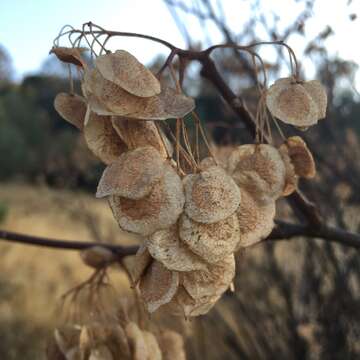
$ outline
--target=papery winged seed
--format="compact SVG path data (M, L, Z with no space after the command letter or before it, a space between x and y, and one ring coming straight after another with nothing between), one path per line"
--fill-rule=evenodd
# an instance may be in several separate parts
M107 167L103 173L97 188L96 197L102 197L112 195L122 196L131 199L139 199L149 194L156 183L160 180L164 173L164 160L156 149L151 146L145 146L128 151L124 153Z
M274 219L276 211L275 201L269 202L268 204L260 205L246 190L242 190L242 201L236 212L239 221L240 229L240 240L237 247L237 250L241 248L253 245L268 236L271 232L274 226Z
M150 235L146 243L148 250L152 256L154 258L163 264L167 269L175 271L180 271L205 270L207 267L206 263L189 249L180 239L177 224L175 224L166 229L158 231Z
M302 84L306 91L310 96L317 106L318 110L318 119L320 119L325 118L326 114L327 102L327 96L326 91L323 85L317 80L313 80L311 81L307 81Z
M148 268L146 273L141 279L139 287L142 298L144 301L148 311L151 313L157 310L161 306L171 301L171 300L177 291L179 284L179 277L178 272L170 271L159 262L155 260Z
M102 161L106 164L109 164L116 160L121 154L127 150L126 145L122 141L114 129L112 125L110 117L100 116L92 112L89 115L89 119L87 123L84 128L84 137L87 144L90 150Z
M209 263L217 263L233 253L240 239L240 231L238 219L235 213L225 219L215 223L207 224L196 222L183 213L179 222L179 236L188 246L193 252Z
M80 130L83 130L84 122L87 106L86 102L84 98L75 94L60 93L56 95L54 102L54 107L61 117L76 127Z
M147 331L143 331L143 335L148 351L149 355L148 360L162 360L162 356L160 348L158 342L156 338L151 332Z
M184 178L185 196L186 200L184 209L187 215L193 220L204 223L212 223L220 221L226 218L234 213L240 202L241 196L239 188L230 176L219 166L214 166L198 174L193 174L189 175Z
M286 144L282 144L279 148L279 151L281 155L284 162L286 172L284 189L283 190L282 196L287 196L291 194L297 189L299 176L295 173L295 169L294 166L291 161Z
M99 56L96 60L96 66L101 74L105 79L114 83L130 93L140 97L150 97L159 94L161 91L160 83L152 73L131 54L124 50L118 50L114 53L111 53Z
M183 337L178 333L174 331L170 330L165 330L159 334L158 339L159 344L162 354L164 360L186 360L186 354L185 350Z
M132 349L132 360L142 360L147 359L149 355L145 340L143 334L143 333L139 328L136 323L132 322L131 322L127 324L125 328L125 332L127 336Z
M83 59L82 57L82 53L88 49L84 48L77 48L57 47L53 47L50 52L51 53L49 54L54 53L59 60L63 62L73 64L77 66L83 67L87 66Z
M164 229L176 223L183 209L185 199L182 185L180 177L170 165L165 165L164 176L155 185L149 194L143 198L138 200L127 199L119 196L110 196L110 205L115 218L120 226L123 230L133 232L144 236L149 235L160 229Z

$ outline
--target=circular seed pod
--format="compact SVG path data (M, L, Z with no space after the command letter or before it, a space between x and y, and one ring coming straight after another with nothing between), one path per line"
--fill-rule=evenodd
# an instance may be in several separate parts
M284 163L278 149L268 144L246 144L238 147L230 154L228 165L228 171L233 177L236 183L242 188L250 192L253 196L259 200L270 199L276 199L281 195L285 182L285 176L286 172Z
M157 310L160 306L170 302L173 297L177 291L179 284L179 276L177 272L171 271L166 268L159 261L154 261L149 267L144 275L140 281L139 287L141 295L145 303L147 310L151 313Z
M146 359L153 360L162 360L162 356L160 348L158 342L156 338L151 332L142 330L143 334L143 336L147 347L148 353L151 355Z
M178 333L174 331L170 330L165 330L159 334L158 339L159 344L162 354L164 360L186 360L186 355L184 341L182 336Z
M306 144L301 137L297 136L292 136L294 137L289 137L286 141L285 145L287 148L291 161L294 166L295 172L298 176L306 178L313 178L316 174L316 168L314 160L312 154L308 148Z
M243 194L242 201L236 212L239 221L240 229L240 240L236 250L253 245L265 238L270 234L274 226L274 219L276 211L275 200L264 205L260 205L247 191L243 190L242 193Z
M291 194L297 189L298 185L298 176L295 172L295 169L288 152L288 148L287 148L286 144L282 144L279 148L279 151L281 155L284 162L286 172L284 190L283 188L282 196L287 196Z
M149 355L147 347L146 342L144 338L143 333L139 328L136 323L132 322L131 322L126 325L125 330L132 352L132 356L131 359L137 360L144 359L148 359Z
M96 269L100 269L109 264L115 260L115 256L113 252L106 248L102 246L93 246L93 247L83 250L80 254L81 258L85 264Z
M291 78L286 78L277 81L268 89L266 97L266 103L269 110L273 116L288 124L301 127L307 127L316 124L319 119L318 115L319 111L316 104L301 83L297 83Z
M233 254L232 254L216 264L209 265L207 270L203 271L202 270L198 271L187 272L182 274L182 284L191 297L196 300L206 297L213 297L218 296L225 292L229 287L235 275L235 259Z
M233 253L240 239L240 231L238 219L235 213L227 218L218 222L208 224L196 222L183 213L179 222L179 236L193 252L209 263L217 263Z
M200 169L203 171L204 171L210 168L210 167L217 166L217 164L214 158L212 157L207 157L203 159L202 159L199 165Z
M199 257L190 250L187 245L182 242L179 237L178 225L175 224L166 229L157 231L151 235L149 237L146 243L147 248L153 258L162 263L167 269L180 272L198 270L204 270L207 268L207 264Z
M193 174L189 175L184 178L185 196L185 213L192 219L198 222L205 223L213 223L225 219L234 213L240 202L241 196L239 188L231 177L219 166L214 166L198 174Z
M150 97L159 94L161 91L160 83L154 75L130 53L124 50L117 50L116 52L103 55L97 57L95 62L98 70L105 79L114 83L122 88L131 94L141 97Z
M89 115L89 119L84 128L84 137L88 147L100 160L106 164L109 164L113 162L123 153L127 150L127 148L114 129L112 125L110 117L100 116L92 112Z
M54 103L55 110L59 113L60 116L80 130L83 129L87 106L86 102L84 98L78 95L74 94L62 93L58 93L55 98Z
M325 118L326 114L327 102L327 94L325 89L323 85L317 80L313 80L311 81L307 81L302 84L306 91L310 96L317 106L318 110L318 114L317 112L318 119L322 119Z
M88 50L85 48L79 48L57 47L53 47L50 52L50 54L53 53L60 61L78 66L82 67L86 67L86 63L84 61L82 57L82 53Z
M163 177L156 183L150 193L145 197L138 200L128 199L123 197L115 196L110 196L110 205L115 218L121 229L146 236L151 234L158 230L167 228L176 223L183 209L185 199L182 185L180 177L172 167L166 164Z
M111 195L116 195L132 199L138 199L142 198L150 193L156 183L160 180L164 173L164 160L156 149L150 146L145 146L132 150L128 151L122 154L104 170L97 189L96 197L100 198Z

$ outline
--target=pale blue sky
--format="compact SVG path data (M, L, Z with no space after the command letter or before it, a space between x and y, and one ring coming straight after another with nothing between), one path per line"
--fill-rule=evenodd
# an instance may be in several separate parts
M165 39L179 46L184 46L184 42L165 5L161 0L48 0L0 0L0 43L6 47L12 57L15 70L19 76L38 70L46 58L53 40L63 25L70 24L79 28L83 22L91 21L109 29L115 30L146 33ZM354 0L350 7L346 6L347 0L317 0L313 18L307 23L306 34L309 40L329 23L334 29L337 34L328 40L326 44L329 51L333 54L337 53L343 58L360 63L360 47L357 42L360 34L360 19L350 22L349 14L356 13L360 16L360 0ZM229 0L222 1L231 28L236 32L247 19L250 9L248 5L251 1ZM163 49L152 44L128 39L115 45L129 50L143 62L148 62ZM282 23L286 24L289 14L297 13L301 5L285 0L267 0L262 2L266 8L276 12L281 19ZM202 39L202 31L198 24L195 20L189 24L189 31L194 39ZM294 37L289 43L301 57L303 41ZM221 42L223 38L214 30L211 34L214 43Z

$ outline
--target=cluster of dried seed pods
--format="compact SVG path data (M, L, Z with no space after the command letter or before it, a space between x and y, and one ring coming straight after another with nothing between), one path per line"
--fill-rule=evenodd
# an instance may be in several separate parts
M68 326L55 330L53 338L49 342L47 348L47 360L53 360L55 359L60 360L185 360L186 358L183 339L181 335L171 330L163 330L156 334L146 330L140 329L136 322L128 321L122 324L118 322L111 323L95 322L90 324L81 326Z

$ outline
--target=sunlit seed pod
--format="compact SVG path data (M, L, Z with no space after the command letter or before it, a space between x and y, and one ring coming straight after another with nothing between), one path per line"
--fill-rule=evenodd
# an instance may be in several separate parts
M299 178L297 174L295 173L295 169L288 152L288 148L287 148L286 144L282 144L279 148L279 151L281 155L284 162L286 173L285 180L285 184L283 189L282 196L287 196L291 194L296 190L298 186L298 182Z
M114 360L114 358L112 354L108 348L104 345L101 345L91 349L89 358L87 359L90 360Z
M184 209L187 215L192 219L198 222L205 223L212 223L220 221L228 217L234 213L240 202L241 198L240 190L232 178L219 166L213 166L198 174L190 174L184 178L185 196L186 200Z
M110 205L114 215L120 227L124 230L146 236L151 234L158 230L167 228L176 223L183 209L185 199L182 185L180 177L172 167L166 164L163 177L155 184L149 195L138 200L128 199L123 197L115 196L110 196Z
M273 116L288 124L300 127L310 126L316 124L319 119L319 112L318 107L306 90L301 84L297 83L291 78L286 78L277 81L268 89L266 97L266 103L269 110Z
M86 65L86 64L82 57L82 53L88 50L85 48L79 48L57 47L53 47L50 52L50 54L53 53L60 61L78 66L83 67L87 66Z
M149 360L162 360L162 355L158 342L156 338L151 332L143 330L143 335L147 348L149 355L150 356L146 359Z
M135 121L126 119L128 118L114 116L112 119L113 125L119 135L131 150L132 149L143 146L151 146L157 149L164 158L171 157L173 153L173 147L169 140L162 130L157 128L154 122L149 120L143 120Z
M263 205L259 204L247 191L243 190L242 193L242 201L236 212L239 221L240 231L240 240L237 247L237 250L241 248L253 245L259 242L270 234L274 226L274 219L276 211L275 201L273 201Z
M248 144L237 147L231 154L228 163L228 170L238 185L251 193L260 200L264 198L276 199L280 196L284 187L285 179L285 166L280 153L274 146L266 144ZM256 176L257 173L260 177Z
M191 251L187 245L183 243L179 237L178 225L174 224L169 228L157 231L150 236L146 242L146 245L151 256L163 264L167 269L175 271L183 271L204 270L207 268L207 264L198 256Z
M100 269L114 261L116 258L115 254L110 250L102 246L94 246L87 249L81 251L80 254L81 258L85 264L96 269Z
M295 171L298 176L306 178L313 178L316 174L316 168L314 159L311 152L302 138L298 136L294 136L288 138L285 143L292 163L294 166Z
M159 344L162 354L163 360L186 360L186 355L184 341L182 336L178 333L174 331L170 330L165 330L159 334L158 339Z
M132 354L132 360L142 360L147 359L149 355L146 343L144 338L143 333L139 328L136 323L132 322L131 322L126 325L125 330L126 335L127 335L131 350Z
M84 137L88 147L100 160L106 164L109 164L113 162L123 153L127 150L127 148L114 129L112 125L110 117L100 116L92 112L90 114L89 120L84 128Z
M141 296L146 306L147 310L151 313L157 310L160 306L170 302L177 291L179 284L179 275L177 272L168 270L164 265L157 261L154 261L148 268L144 276L141 278L139 286Z
M191 297L196 300L206 297L213 297L218 296L225 292L229 287L235 275L235 259L233 253L216 264L209 265L207 270L203 271L202 270L182 273L182 284Z
M60 93L56 95L54 102L54 106L59 115L67 121L76 127L80 130L83 129L87 106L86 102L84 98L78 95L74 94Z
M196 222L183 213L180 218L179 225L179 236L193 252L209 263L217 263L233 253L240 239L240 231L238 219L235 213L231 215L227 218L218 222L208 224Z
M151 146L144 146L126 152L121 155L105 169L99 182L96 195L98 198L112 195L116 195L132 199L138 199L142 198L150 193L156 183L160 180L164 173L165 167L164 160L156 149Z
M148 97L156 95L161 92L161 88L160 83L154 75L130 53L124 50L118 50L114 53L110 53L96 57L95 63L98 70L105 79L114 83L130 93L140 97Z
M318 110L318 118L321 119L325 118L326 114L327 102L327 94L324 86L317 80L313 80L311 81L307 81L302 84L306 91L310 96L317 106Z

